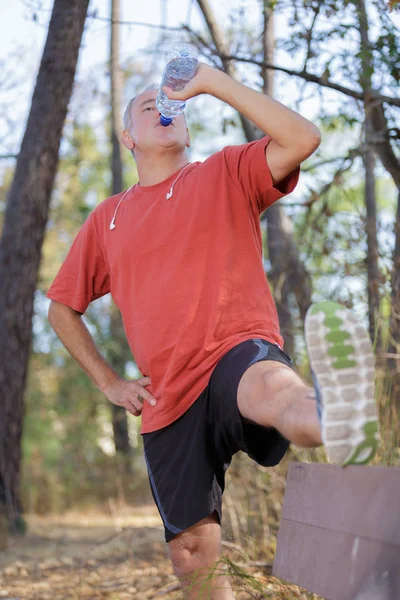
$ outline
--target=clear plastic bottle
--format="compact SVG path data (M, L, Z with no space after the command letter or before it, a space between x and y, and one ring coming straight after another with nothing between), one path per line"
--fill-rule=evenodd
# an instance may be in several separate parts
M188 44L177 44L171 50L168 55L168 62L163 72L160 88L157 96L156 103L157 108L161 114L160 119L161 125L166 126L170 125L174 117L180 115L185 108L187 102L179 100L170 100L161 88L162 86L166 86L175 91L182 90L185 86L194 76L196 72L198 64L198 53L195 47Z

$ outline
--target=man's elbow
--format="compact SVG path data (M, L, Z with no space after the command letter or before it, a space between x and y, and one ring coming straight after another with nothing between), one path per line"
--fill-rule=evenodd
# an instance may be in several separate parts
M310 134L309 142L311 149L312 147L312 151L311 153L315 152L317 150L321 143L322 135L321 137L321 132L317 126L313 125L313 128L311 133Z
M48 320L51 326L53 326L54 319L55 315L55 309L56 311L55 305L56 305L55 301L51 300L50 303L47 314Z
M303 143L299 149L301 156L302 161L310 156L317 150L321 143L321 133L318 127L313 126L306 138L304 139Z

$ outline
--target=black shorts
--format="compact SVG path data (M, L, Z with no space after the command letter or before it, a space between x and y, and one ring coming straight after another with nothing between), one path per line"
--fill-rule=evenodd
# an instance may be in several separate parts
M167 542L183 531L215 511L222 522L222 495L225 483L225 473L234 454L240 451L245 452L260 465L271 466L278 464L288 449L289 443L276 429L264 427L243 419L238 411L237 392L241 377L252 364L262 360L273 360L293 367L290 357L276 345L260 339L251 339L240 343L225 354L216 366L205 389L190 408L179 418L168 426L154 432L143 434L144 450L152 493L165 527L165 538Z

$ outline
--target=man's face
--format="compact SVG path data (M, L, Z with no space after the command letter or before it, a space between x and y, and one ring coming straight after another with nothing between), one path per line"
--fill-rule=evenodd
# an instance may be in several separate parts
M167 127L160 125L160 114L156 107L155 101L157 96L158 90L154 89L145 91L136 98L131 107L131 120L132 124L130 128L123 133L123 142L125 146L135 151L137 149L143 152L157 148L174 148L183 150L185 147L190 145L190 139L184 115L182 114L172 120L174 121ZM125 134L129 133L129 139Z

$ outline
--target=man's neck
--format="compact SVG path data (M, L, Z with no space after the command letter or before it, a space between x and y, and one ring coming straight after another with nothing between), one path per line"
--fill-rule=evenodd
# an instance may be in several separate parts
M178 156L172 157L159 158L152 157L152 159L136 156L136 162L139 178L139 184L142 186L150 186L155 185L167 179L176 172L185 167L190 162L186 153L186 151Z

